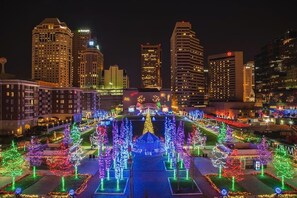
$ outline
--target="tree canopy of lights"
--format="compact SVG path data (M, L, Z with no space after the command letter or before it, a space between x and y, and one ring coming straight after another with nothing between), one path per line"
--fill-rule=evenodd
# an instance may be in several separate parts
M67 125L64 130L63 133L64 135L63 140L63 144L67 147L72 143L70 133L70 129L69 125Z
M25 160L23 156L17 149L14 142L12 142L12 144L10 148L2 153L2 165L4 169L4 174L12 177L12 189L16 188L15 187L15 177L18 176L22 175L23 169L23 165Z
M75 123L74 123L71 128L71 132L70 134L72 141L73 145L74 144L78 143L81 139L81 134L79 130L79 129Z
M38 139L36 138L31 137L30 145L28 147L27 159L29 162L30 166L34 167L33 168L33 177L36 177L36 166L40 166L42 162L42 154L43 156L42 146L43 145L39 144Z
M179 124L177 131L177 135L176 146L178 152L182 152L182 151L184 144L185 137L184 128L184 122L180 121Z
M144 125L143 134L147 133L148 132L154 133L153 125L151 119L149 111L149 110L148 108L145 121Z
M225 142L230 143L234 141L232 134L232 130L229 126L228 124L227 126L225 140Z
M72 174L72 165L70 159L69 152L68 154L68 149L64 150L61 150L57 151L57 154L48 158L46 161L50 171L55 175L60 176L67 176Z
M267 165L272 159L272 153L273 152L269 151L269 146L267 141L265 137L263 136L261 141L257 146L257 152L259 156L258 158L261 164L261 168L262 176L264 175L264 165Z
M69 148L70 160L71 164L74 166L75 170L75 178L79 178L78 177L77 167L79 166L82 159L82 155L83 153L82 149L80 145L81 141L77 142L79 143L74 144Z
M294 169L292 161L288 155L286 151L283 146L279 146L275 151L273 159L273 164L276 170L276 173L278 177L281 177L282 181L282 187L284 190L284 180L285 178L289 179L293 178L294 174Z
M234 149L228 157L227 156L225 167L223 170L223 176L227 178L231 178L234 177L236 181L240 181L243 180L244 174L241 168L241 164L240 159L236 156L238 156L238 152L237 149Z
M212 155L211 160L213 166L219 168L219 178L221 178L221 172L222 168L225 168L226 166L226 159L228 156L228 154L224 152L222 152L218 149L219 145L218 144L214 147L213 147L212 151Z
M220 144L224 142L226 137L226 126L224 122L222 122L222 124L219 130L219 133L217 139L218 143Z

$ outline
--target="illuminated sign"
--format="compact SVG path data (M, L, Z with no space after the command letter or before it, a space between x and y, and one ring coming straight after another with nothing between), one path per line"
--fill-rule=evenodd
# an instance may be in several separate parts
M260 161L256 160L254 162L254 168L257 172L258 170L259 172L261 165Z
M77 31L80 33L89 33L91 31L87 29L81 29Z

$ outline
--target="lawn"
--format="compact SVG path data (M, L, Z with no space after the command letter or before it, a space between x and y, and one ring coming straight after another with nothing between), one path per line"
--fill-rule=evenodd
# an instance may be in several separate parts
M198 125L199 128L201 133L204 135L208 136L207 137L206 145L209 146L211 146L216 145L217 139L217 135L214 134L208 130L205 130L207 129L201 127ZM189 133L187 132L192 132L194 123L189 121L184 121L185 125L185 134Z
M211 180L216 186L219 189L224 189L222 188L229 189L231 191L232 187L232 183L231 179L223 178L224 177L220 178L219 179L217 175L210 175L212 176L208 176ZM237 183L235 181L235 190L231 192L248 192L244 189L244 188Z
M174 170L174 169L170 167L170 162L164 161L165 166L166 170ZM178 165L178 169L181 170L185 170L184 164L182 162L182 168L181 165L181 161L180 161L176 164Z
M274 178L266 174L263 176L262 177L259 173L259 175L256 175L257 179L258 179L266 185L272 188L273 189L275 189L277 187L281 187L281 181ZM286 184L284 189L281 190L286 191L295 191L294 189L287 185Z
M201 147L199 153L200 151L200 155L198 155L198 149L190 149L190 153L192 157L202 157L202 156L204 153L202 148Z
M21 188L23 190L27 188L35 183L40 179L42 178L42 176L38 176L38 174L34 179L32 175L31 175L32 174L28 175L15 182L15 188ZM1 191L12 192L13 192L16 190L11 188L12 187L10 183L9 185L5 186L1 189Z
M119 187L117 190L117 180L114 178L110 178L110 180L104 179L104 181L103 188L102 188L99 179L98 182L100 184L95 192L95 194L124 194L125 192L128 180L127 178L122 179L124 180L119 180Z
M57 186L53 192L55 193L56 192L69 192L70 189L76 190L82 186L82 184L86 183L90 176L88 175L78 175L78 179L75 179L74 175L69 176L65 177L65 191L63 191L61 182L58 186Z
M84 146L91 146L89 136L90 138L90 136L95 130L95 128L86 133L81 136L82 140L82 141L81 145Z
M171 186L172 194L177 194L198 193L200 194L201 192L199 188L197 186L195 182L191 179L180 178L178 179L168 178Z

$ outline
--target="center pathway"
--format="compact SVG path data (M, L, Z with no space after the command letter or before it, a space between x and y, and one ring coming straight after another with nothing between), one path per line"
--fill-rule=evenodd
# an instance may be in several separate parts
M133 174L134 172L133 178L134 182L134 197L140 198L144 197L153 198L167 198L172 197L169 187L167 178L168 178L163 162L163 156L145 156L139 155L134 157Z

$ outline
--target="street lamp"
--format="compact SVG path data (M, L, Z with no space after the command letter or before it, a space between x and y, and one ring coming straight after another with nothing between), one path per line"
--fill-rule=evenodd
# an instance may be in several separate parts
M292 127L293 121L291 120L289 121L290 127Z

